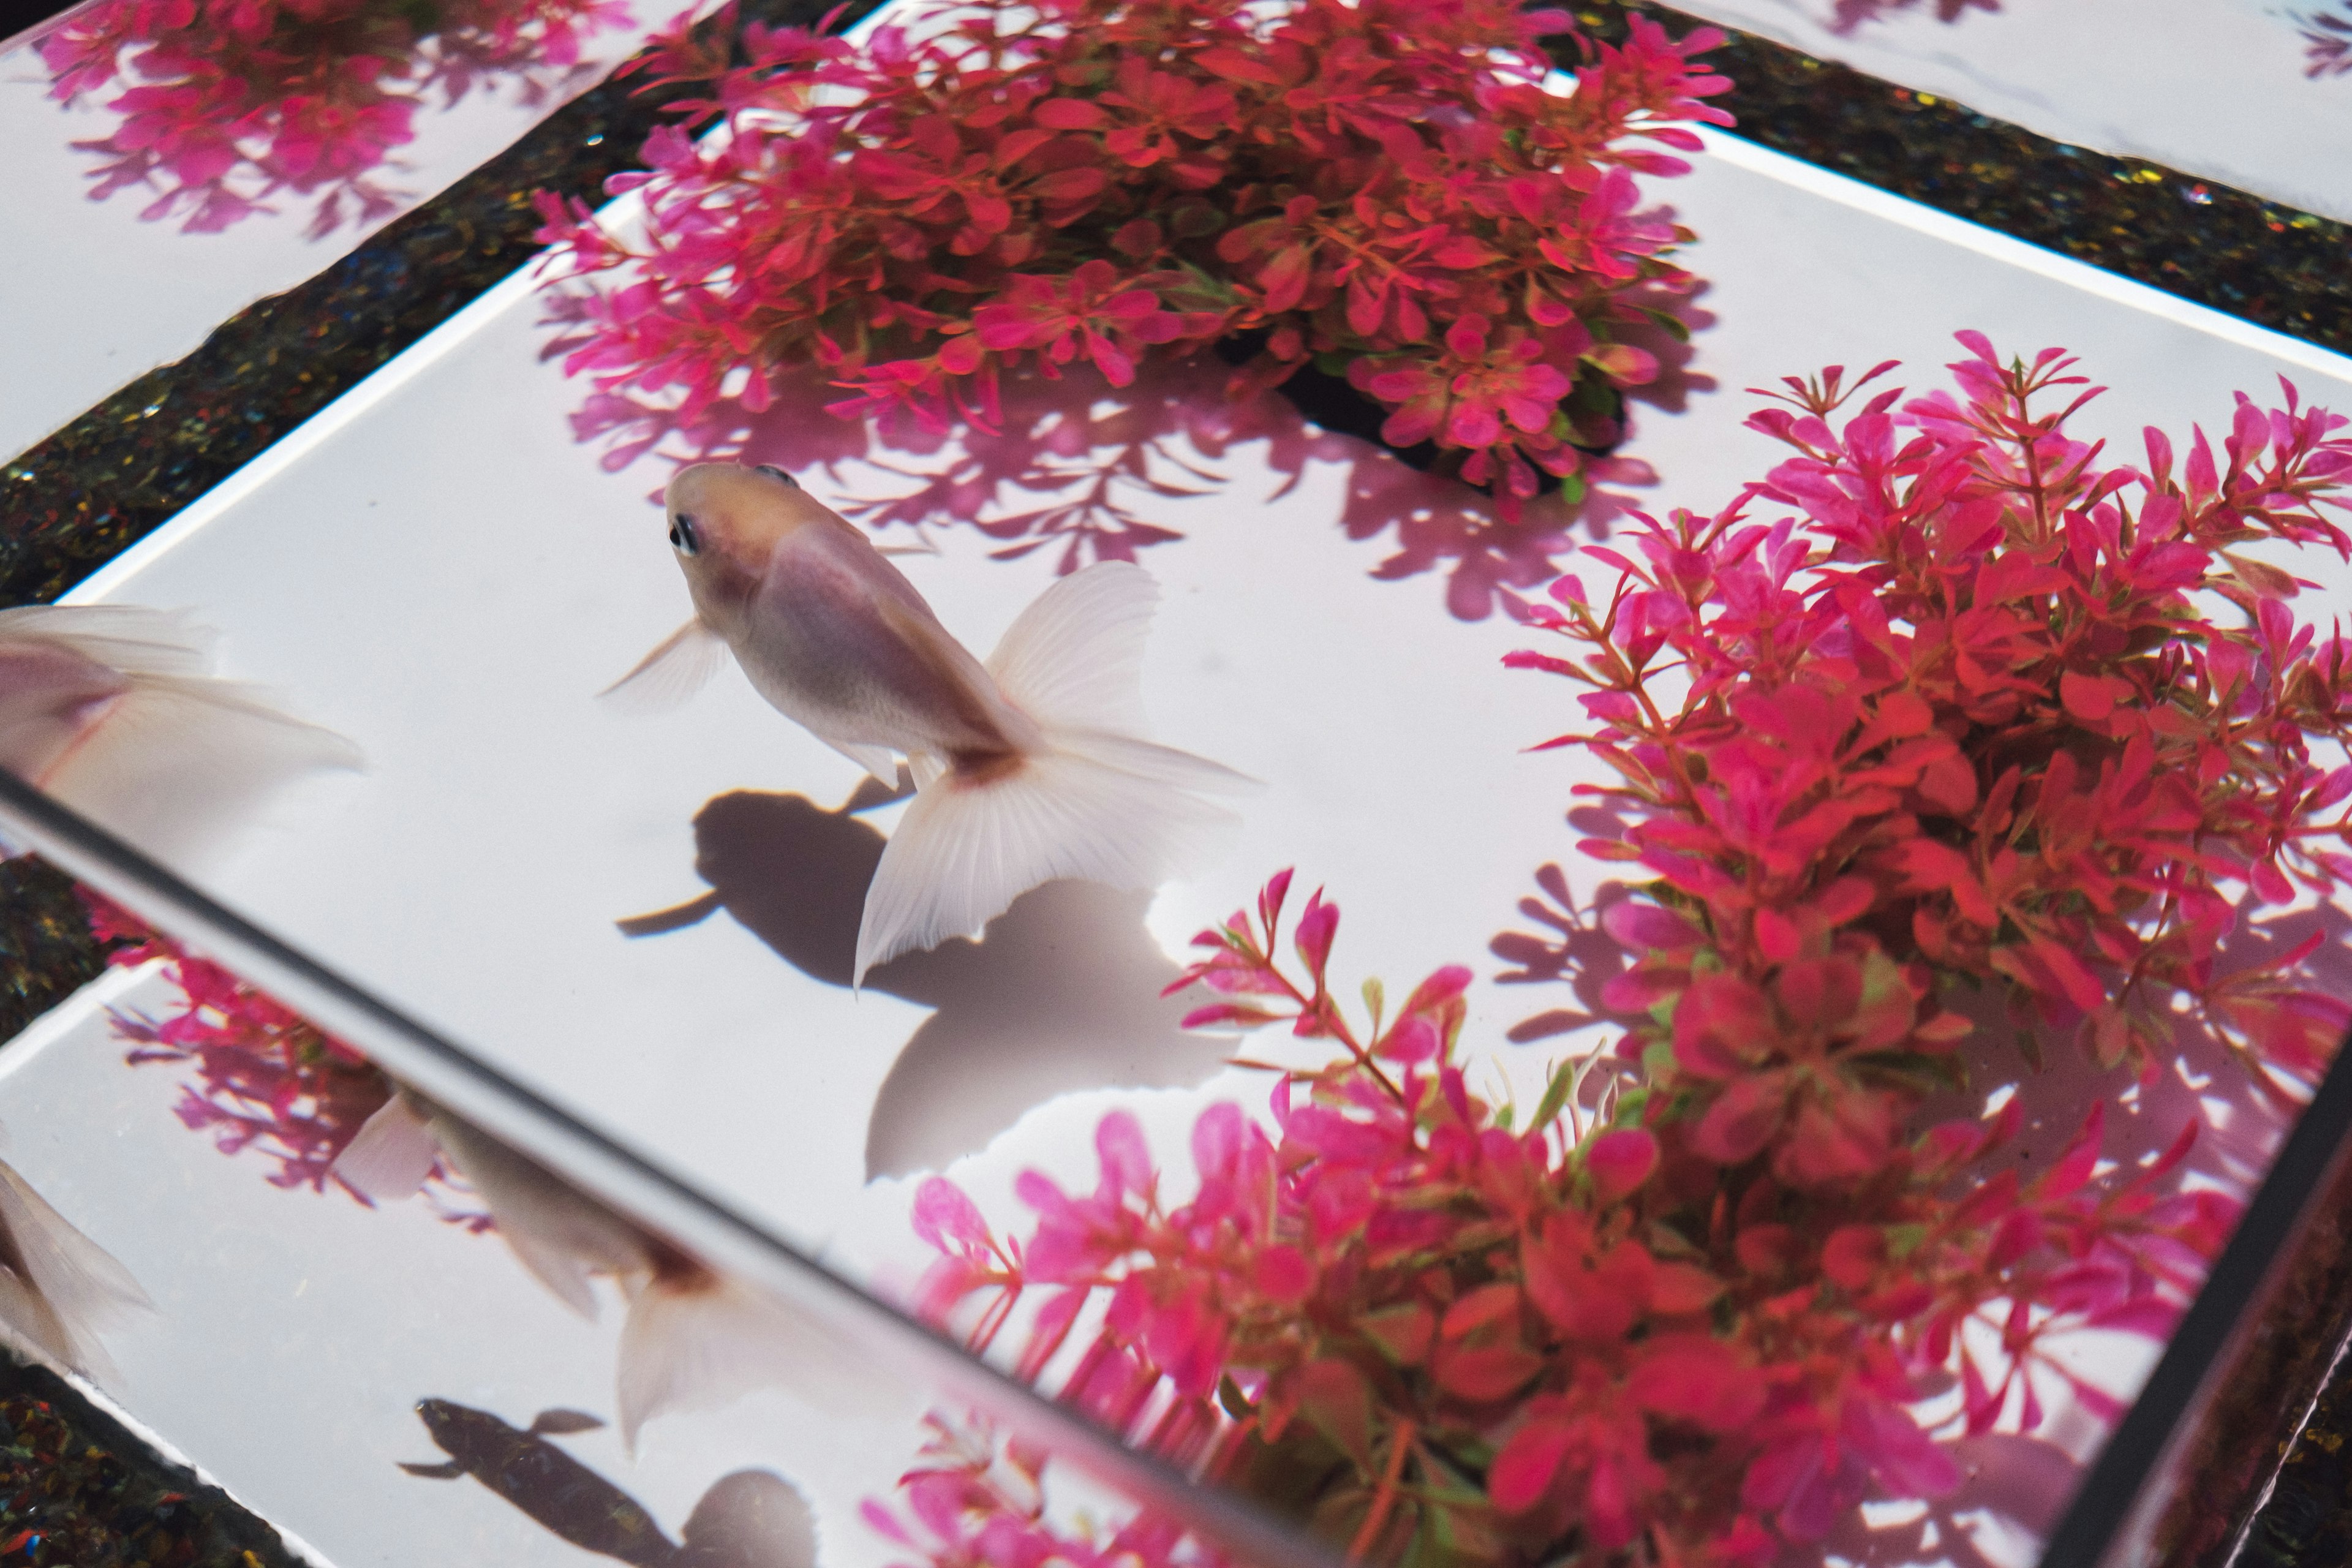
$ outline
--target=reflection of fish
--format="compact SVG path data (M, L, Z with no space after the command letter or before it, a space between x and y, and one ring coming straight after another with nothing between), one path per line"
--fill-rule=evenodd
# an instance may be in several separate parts
M358 765L356 749L330 731L289 718L259 701L249 688L205 676L209 635L175 615L127 605L29 606L0 612L0 765L151 851L184 852L254 795L308 767Z
M777 709L888 784L904 754L919 791L888 844L865 902L854 976L898 953L975 931L1026 889L1064 877L1149 889L1165 879L1192 833L1225 815L1198 797L1248 782L1224 767L1139 738L1139 661L1157 587L1131 563L1104 563L1056 582L1017 618L985 667L946 631L919 593L859 530L807 496L779 468L698 463L679 472L664 498L669 533L695 603L697 615L614 688L634 698L669 699L693 690L730 649L756 689Z
M436 1159L446 1159L475 1189L512 1252L541 1282L587 1318L598 1312L593 1278L614 1279L629 1301L618 1352L618 1414L625 1442L633 1447L640 1426L657 1413L717 1406L759 1385L784 1385L821 1403L852 1396L860 1385L840 1349L821 1326L712 1270L462 1120L404 1087L370 1119L333 1164L333 1173L375 1203L397 1201L416 1192Z
M105 1367L105 1360L91 1336L95 1326L125 1308L152 1309L148 1298L122 1266L64 1219L11 1168L0 1163L0 1323L47 1358L87 1375Z
M567 1410L544 1411L525 1429L515 1428L490 1413L429 1397L415 1406L433 1440L450 1458L436 1464L401 1463L409 1475L448 1480L469 1476L566 1542L643 1568L813 1568L815 1549L808 1509L792 1484L768 1471L739 1471L719 1479L701 1499L686 1525L683 1547L670 1542L648 1511L627 1494L547 1441L547 1436L591 1430L603 1425L595 1417Z

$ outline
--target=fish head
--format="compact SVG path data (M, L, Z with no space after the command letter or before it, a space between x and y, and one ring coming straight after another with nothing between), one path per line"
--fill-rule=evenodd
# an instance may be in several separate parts
M436 1396L421 1399L414 1408L434 1443L451 1457L462 1461L478 1457L502 1438L522 1436L496 1416Z
M730 637L744 616L780 546L803 529L850 526L806 492L780 467L700 462L679 470L667 488L663 502L667 536L705 623L723 637Z

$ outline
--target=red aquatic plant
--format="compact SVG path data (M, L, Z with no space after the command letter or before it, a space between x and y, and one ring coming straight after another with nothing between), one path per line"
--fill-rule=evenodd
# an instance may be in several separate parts
M2242 395L2220 448L2200 429L2184 457L2150 428L2144 469L2112 464L2065 428L2092 391L2060 350L2004 365L1979 334L1965 333L1958 395L1880 393L1839 428L1830 417L1887 365L1849 384L1833 367L1748 421L1797 453L1721 513L1636 519L1635 558L1592 547L1622 577L1599 603L1570 575L1535 619L1580 651L1513 658L1590 688L1580 702L1598 726L1547 743L1581 747L1621 775L1616 786L1580 786L1633 820L1624 836L1581 847L1659 879L1619 917L1639 958L1616 992L1628 1009L1679 995L1682 1005L1629 1036L1627 1053L1665 1052L1686 1075L1738 1088L1705 1136L1738 1146L1779 1115L1830 1115L1865 1146L1881 1140L1886 1056L1939 1058L1922 975L2000 983L2025 1029L2071 1034L2103 1064L2155 1061L2185 1007L2245 1054L2262 1083L2310 1082L2345 1030L2345 1005L2289 979L2322 937L2262 969L2221 974L2214 961L2242 905L2331 895L2352 873L2343 839L2352 766L2323 766L2313 747L2352 738L2352 639L2298 622L2291 605L2302 584L2264 546L2352 547L2335 521L2352 466L2344 418L2286 397L2269 411ZM1759 501L1799 515L1753 521Z
M281 191L316 200L310 233L318 238L346 220L371 226L392 214L400 198L375 178L397 147L412 140L415 113L436 89L446 105L505 78L534 102L578 74L581 40L629 19L620 0L102 0L68 16L37 45L61 101L116 90L105 106L122 117L111 136L75 144L107 160L95 171L94 200L134 185L156 193L141 216L152 221L182 213L186 232L215 233L257 212Z
M1769 1145L1735 1160L1697 1134L1706 1110L1631 1067L1597 1069L1611 1087L1588 1114L1575 1091L1592 1063L1564 1065L1540 1103L1522 1112L1472 1094L1457 1056L1467 969L1438 970L1390 1013L1377 986L1365 988L1370 1027L1352 1026L1327 971L1338 911L1317 894L1290 932L1295 973L1279 952L1288 874L1202 942L1213 952L1186 976L1226 997L1192 1015L1201 1026L1285 1026L1344 1051L1324 1070L1282 1075L1265 1126L1228 1103L1205 1111L1192 1135L1195 1191L1176 1202L1131 1117L1101 1123L1096 1189L1074 1194L1033 1172L1016 1188L1038 1221L1020 1242L996 1237L961 1192L936 1178L918 1193L916 1226L943 1256L923 1284L921 1306L985 1346L1017 1323L1017 1371L1130 1439L1301 1517L1359 1558L1414 1563L1536 1563L1580 1549L1595 1561L1762 1565L1787 1542L1818 1541L1868 1493L1937 1497L1959 1483L1959 1468L1908 1408L1958 1373L1965 1431L2037 1424L2053 1379L2108 1414L2113 1404L2052 1358L2050 1341L2088 1328L2162 1332L2235 1217L2226 1198L2172 1191L2165 1178L2186 1147L2095 1183L2104 1119L2095 1107L2067 1152L2032 1181L2009 1169L1963 1187L2015 1133L2016 1110L1933 1125L1874 1145L1874 1164L1830 1184L1782 1173L1775 1155L1835 1131L1774 1125Z
M177 1010L163 1019L117 1012L112 1022L118 1037L132 1042L131 1064L173 1063L194 1067L195 1080L184 1086L176 1114L189 1130L208 1132L222 1152L234 1155L250 1150L275 1163L270 1184L323 1192L333 1176L331 1163L393 1093L390 1080L361 1054L216 963L194 954L86 888L81 892L95 939L107 947L110 964L129 968L162 959L183 999ZM450 1172L436 1166L426 1190L437 1213L473 1230L488 1229L488 1217L461 1192Z
M741 66L678 40L653 58L663 79L708 80L689 122L723 119L723 133L695 142L667 127L646 143L647 171L613 183L644 194L643 239L626 238L544 195L545 238L571 273L616 273L583 306L593 336L565 362L608 391L667 392L688 417L726 395L758 411L777 370L813 363L845 392L835 411L995 426L1003 378L1024 369L1050 377L1083 362L1123 387L1143 359L1236 338L1264 343L1239 384L1270 386L1316 364L1388 409L1387 440L1450 451L1463 478L1517 503L1548 473L1577 485L1584 447L1614 442L1617 387L1643 382L1655 366L1627 333L1661 319L1654 296L1683 279L1664 255L1685 233L1638 208L1636 173L1677 174L1696 138L1673 121L1728 120L1703 101L1729 85L1692 58L1718 37L1705 29L1678 43L1641 17L1622 47L1586 43L1575 93L1548 92L1538 37L1570 19L1491 0L1315 0L1269 12L1233 0L1048 0L1041 5L935 5L856 46L812 32L747 27Z
M1417 1563L1761 1564L1837 1527L1868 1496L1940 1498L1962 1479L1948 1439L2040 1426L2052 1394L2111 1418L2116 1395L2068 1370L2053 1342L2087 1328L2163 1336L2235 1221L2233 1200L2179 1177L2193 1120L2142 1155L2105 1159L2109 1103L2090 1100L2065 1150L2030 1177L2011 1154L2022 1115L2012 1073L1969 1084L1965 993L2005 994L2022 1039L2059 1029L2104 1064L2153 1068L2185 1010L2240 1053L2253 1084L2290 1102L2324 1066L2352 1011L2300 975L2309 943L2259 968L2223 973L2215 947L2244 903L2336 892L2352 772L2312 759L2352 721L2352 647L2294 622L2296 580L2264 547L2347 545L2332 520L2352 458L2336 416L2241 399L2224 440L2146 438L2146 468L2113 467L2065 426L2091 395L2061 352L2008 363L1967 333L1956 393L1880 393L1839 424L1832 416L1890 367L1798 380L1751 424L1797 454L1714 517L1639 518L1633 555L1591 546L1621 577L1599 600L1566 577L1538 620L1577 651L1510 660L1578 680L1596 729L1562 738L1619 776L1590 786L1626 824L1585 850L1653 879L1600 915L1618 951L1591 988L1615 1047L1563 1066L1530 1110L1473 1094L1459 1060L1467 969L1440 969L1391 1012L1377 984L1347 1003L1328 975L1338 911L1316 894L1282 945L1288 873L1217 931L1185 979L1218 994L1189 1021L1226 1029L1283 1025L1340 1053L1322 1069L1281 1071L1265 1121L1218 1105L1200 1117L1181 1194L1123 1112L1100 1124L1097 1186L1076 1194L1033 1172L1015 1187L1035 1226L1006 1238L944 1180L918 1192L915 1226L940 1252L919 1306L984 1346L1009 1339L1016 1371L1135 1442L1292 1512L1356 1556ZM1569 920L1549 971L1566 980L1603 960ZM1950 1390L1948 1427L1922 1426L1921 1399Z

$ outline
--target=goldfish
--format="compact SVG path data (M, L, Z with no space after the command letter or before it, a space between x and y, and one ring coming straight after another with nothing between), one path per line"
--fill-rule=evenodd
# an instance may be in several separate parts
M31 606L0 612L0 766L152 854L181 855L203 848L229 817L293 773L319 766L357 767L360 754L343 737L281 713L251 688L208 675L210 635L181 615L129 605Z
M126 1309L153 1310L152 1301L123 1266L60 1215L12 1168L0 1163L0 1323L15 1338L54 1363L87 1376L112 1376L95 1337L96 1328Z
M598 1317L595 1279L610 1279L628 1301L618 1352L616 1413L625 1445L632 1453L643 1425L658 1414L713 1407L760 1385L782 1385L820 1405L856 1399L872 1382L823 1324L719 1273L409 1087L399 1086L333 1162L331 1173L373 1205L400 1201L416 1192L439 1162L466 1180L488 1210L495 1229L527 1271L583 1318Z
M1075 879L1147 891L1167 879L1202 831L1231 817L1202 796L1247 788L1254 782L1224 766L1143 738L1139 688L1142 648L1159 591L1148 573L1129 563L1101 563L1058 580L1019 616L984 664L947 630L917 589L860 530L815 500L780 468L705 463L682 468L664 493L666 527L696 613L605 694L639 706L666 705L697 689L730 655L762 699L812 734L894 788L902 756L917 792L886 847L864 902L852 980L899 953L975 933L1022 893L1050 879Z

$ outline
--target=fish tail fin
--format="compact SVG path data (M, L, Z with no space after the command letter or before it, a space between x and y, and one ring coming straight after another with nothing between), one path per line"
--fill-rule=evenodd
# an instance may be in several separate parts
M784 1387L822 1408L849 1408L872 1391L871 1368L861 1368L853 1352L814 1320L696 1263L671 1256L635 1291L622 1331L618 1352L617 1418L625 1447L634 1456L638 1433L646 1421L664 1413L712 1409L761 1387Z
M7 630L52 641L118 672L127 684L44 772L40 782L51 794L112 830L151 849L184 850L200 844L257 795L311 768L362 766L357 747L331 731L291 718L253 688L205 675L212 635L180 615L126 605L42 606L40 619L14 619Z
M1130 563L1104 563L1058 581L1016 619L988 664L1003 695L1037 724L1044 739L1036 751L982 759L941 770L918 769L919 791L889 839L867 895L858 943L855 977L902 952L975 931L1025 890L1058 878L1082 879L1126 889L1152 889L1180 868L1204 834L1232 820L1232 814L1201 796L1249 787L1253 781L1217 763L1141 739L1141 649L1159 593L1150 575Z
M375 1207L402 1201L415 1194L424 1184L442 1153L428 1123L397 1090L364 1123L331 1163L329 1173Z
M120 1262L67 1221L11 1168L0 1163L0 1231L21 1267L0 1268L0 1323L53 1362L100 1381L113 1382L113 1370L96 1341L96 1331L131 1310L153 1311L153 1303Z

